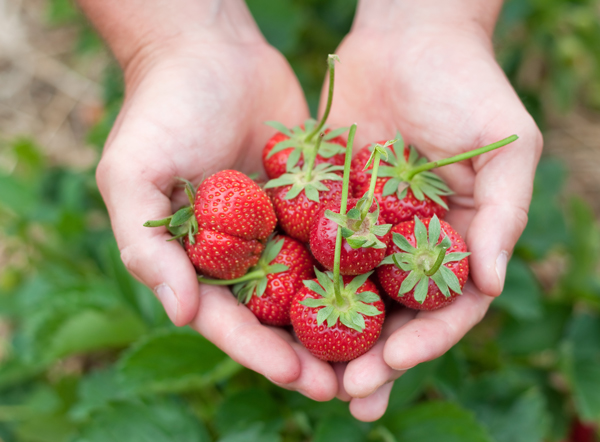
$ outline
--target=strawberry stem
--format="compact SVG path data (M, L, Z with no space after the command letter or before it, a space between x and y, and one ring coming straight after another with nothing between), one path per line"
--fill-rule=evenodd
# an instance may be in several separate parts
M370 209L373 202L374 194L375 187L378 175L378 171L380 163L380 154L378 150L375 150L373 161L373 166L369 190L367 196L367 201L363 205L361 209L361 220L358 224L359 228L362 222L368 214Z
M305 175L306 182L310 182L310 181L312 177L312 171L314 167L315 160L319 150L324 133L321 133L319 137L318 137L313 150L309 156L307 160L306 177Z
M352 155L352 151L354 138L357 127L355 122L351 127L349 133L347 147L345 157L342 193L341 200L340 213L342 216L346 214L349 189L349 178ZM341 297L340 272L340 268L342 241L342 235L341 226L338 224L335 248L333 272L334 276L334 289L337 303L341 306L346 302Z
M455 163L497 149L513 142L518 139L518 135L513 135L504 139L480 148L469 151L452 157L427 163L412 170L405 176L405 181L410 181L416 174L435 168Z
M214 285L231 285L252 280L259 279L265 276L265 272L261 269L251 272L250 272L243 276L235 279L227 280L220 280L207 278L200 276L197 277L198 281L205 284Z
M446 248L442 247L442 248L439 253L435 263L433 265L430 269L423 272L426 276L431 276L435 274L439 269L442 264L444 259L446 255Z
M315 129L310 133L306 136L305 142L309 142L323 127L329 115L331 108L333 98L334 84L335 61L337 60L339 62L338 56L334 54L330 54L328 57L329 83L328 96L325 111L319 123Z

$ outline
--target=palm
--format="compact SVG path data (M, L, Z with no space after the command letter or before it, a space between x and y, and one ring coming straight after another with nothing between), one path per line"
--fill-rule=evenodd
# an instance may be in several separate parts
M447 219L466 239L472 254L470 261L473 284L467 284L463 295L455 304L438 311L417 313L400 309L387 316L383 340L366 355L350 363L344 375L344 387L351 396L362 398L387 381L401 375L404 369L441 355L482 318L492 298L483 294L499 295L503 282L494 270L498 254L512 249L524 226L531 190L533 173L541 147L539 132L496 63L491 49L480 36L448 32L438 28L435 32L358 30L347 37L337 52L341 61L337 74L336 94L330 120L335 124L358 123L357 146L393 138L397 130L427 158L434 160L452 156L499 140L515 133L522 138L517 142L492 153L437 170L456 193L450 199L450 211ZM385 410L386 393L375 393L371 399L353 400L354 414L366 419L378 417L375 409ZM389 392L390 385L378 389Z
M261 170L261 150L272 129L264 125L264 121L276 119L288 125L298 124L308 116L308 110L299 84L285 60L270 47L258 43L250 45L219 45L187 47L129 75L126 101L110 137L98 170L98 182L106 202L124 263L132 273L155 291L175 325L189 324L236 360L287 388L297 389L312 397L324 400L332 398L338 388L335 375L329 365L312 357L283 330L262 326L250 311L238 303L228 290L221 287L198 285L195 271L184 251L177 243L165 241L170 237L164 229L149 229L142 226L145 221L170 215L174 207L184 202L184 194L178 189L176 177L183 177L195 183L218 170L233 168L249 173ZM322 383L312 382L318 377Z

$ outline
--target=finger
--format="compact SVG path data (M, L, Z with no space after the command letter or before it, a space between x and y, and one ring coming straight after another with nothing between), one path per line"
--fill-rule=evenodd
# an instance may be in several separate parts
M343 380L343 385L347 393L354 398L364 398L372 394L383 385L388 382L396 379L404 373L404 371L397 371L390 367L385 361L383 356L386 342L389 336L402 326L412 319L416 313L408 309L403 309L389 315L386 319L381 337L375 345L365 354L348 363Z
M363 398L354 398L351 400L349 408L352 415L357 419L366 422L372 422L382 417L387 408L391 391L393 386L393 382L388 382L377 389L374 393L367 397Z
M335 373L338 385L338 389L336 395L337 399L347 402L350 401L351 397L345 389L344 386L344 376L346 368L348 364L346 363L333 363L332 366Z
M190 325L197 331L226 353L234 360L244 366L263 375L274 382L280 384L289 384L299 379L301 375L301 363L298 353L279 333L268 327L262 325L250 310L238 302L227 288L215 286L200 285L199 296L199 307L197 315Z
M414 319L408 322L393 333L386 342L383 356L386 363L396 370L407 370L420 363L434 359L442 355L458 342L467 332L483 318L493 298L482 294L472 283L468 282L463 290L463 294L453 303L439 310L419 312Z
M472 280L482 292L491 296L498 296L503 288L505 278L507 262L518 239L526 226L528 210L532 194L535 169L540 157L542 146L542 138L530 116L524 110L519 121L511 121L503 124L503 135L497 130L487 135L482 144L486 144L506 136L506 130L515 130L520 137L517 141L498 150L474 159L473 163L476 173L474 195L476 213L469 228L466 240L472 254L469 260ZM524 126L523 121L530 123Z
M148 220L159 219L172 215L171 204L168 196L174 184L173 175L167 166L162 172L155 171L145 163L119 154L118 145L111 153L106 154L97 169L97 177L98 185L107 206L123 262L132 275L152 289L163 305L168 315L175 325L181 326L190 322L196 314L198 306L198 287L195 270L182 246L175 241L167 242L170 237L165 228L147 228L142 225Z

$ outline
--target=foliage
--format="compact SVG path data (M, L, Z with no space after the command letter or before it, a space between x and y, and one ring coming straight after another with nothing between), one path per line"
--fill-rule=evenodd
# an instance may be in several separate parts
M76 171L49 165L33 141L25 138L0 141L0 439L6 442L161 441L287 441L466 441L527 442L564 440L574 417L600 425L600 230L588 206L578 198L562 194L565 173L562 163L544 158L537 172L529 224L509 265L505 293L495 302L485 320L443 357L410 370L394 384L387 414L375 424L354 421L343 402L317 403L294 392L282 390L260 376L237 365L204 338L189 330L173 327L151 292L132 278L123 267L92 171ZM247 1L266 35L289 57L306 90L314 111L323 75L322 54L331 52L350 25L354 4L340 1ZM600 75L585 77L553 52L567 43L553 42L555 21L572 23L583 59L590 60L597 56L586 50L594 40L598 21L584 26L583 10L592 15L594 1L509 0L498 35L509 35L504 62L511 79L518 78L530 51L574 77L582 94ZM90 132L90 141L101 147L121 102L122 88L116 68L110 67L106 76L106 118ZM49 2L52 19L77 25L89 31L66 0L54 0ZM545 80L522 88L540 103L548 90L556 92L563 81L551 73ZM94 47L79 43L79 51L94 51ZM522 42L536 35L529 45Z

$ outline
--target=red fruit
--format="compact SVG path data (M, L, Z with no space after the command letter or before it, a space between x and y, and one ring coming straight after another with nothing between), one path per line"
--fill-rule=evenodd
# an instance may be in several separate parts
M447 205L447 199L445 195L450 194L444 184L438 197L444 204L435 203L423 190L422 200L417 198L410 187L406 187L406 195L399 199L396 185L393 193L383 197L385 185L394 177L390 176L381 176L386 167L382 167L377 179L374 194L380 204L381 215L386 223L395 224L405 221L412 220L415 215L422 219L436 215L440 218L446 217L447 209L442 205ZM366 145L352 158L350 180L353 196L357 198L361 197L368 191L371 175L363 170L371 154L370 145ZM387 166L388 171L395 167L390 162L395 160L398 176L414 167L414 161L409 163L410 147L405 147L403 157L395 158L389 154L388 162L382 161L380 166ZM433 180L433 185L429 181L430 187L439 186L440 179L431 178L433 172L424 172L413 177L413 181L426 179ZM390 146L391 153L395 155L394 146Z
M310 143L304 143L300 137L293 147L289 147L276 153L269 157L269 154L277 144L290 139L290 137L278 131L267 143L263 150L262 156L264 168L269 179L275 179L286 173L286 166L290 156L295 149L299 149L302 151L297 162L293 165L301 168L304 164L304 153L312 150L314 142ZM327 157L318 154L315 159L315 165L326 163L334 165L343 165L345 155L343 152ZM328 141L329 144L337 144L344 149L346 148L346 143L344 139L338 136ZM293 133L298 137L305 136L306 133L299 134ZM329 133L330 129L326 129L325 134ZM327 153L326 149L323 153Z
M469 270L466 244L457 232L446 222L434 218L409 221L398 224L392 229L393 243L388 247L387 256L377 270L377 275L382 286L388 295L409 308L421 310L433 310L452 303L461 292L467 280ZM394 264L393 255L398 263Z
M262 257L257 266L249 272L247 276L255 274L254 278L235 285L233 291L247 306L263 324L278 326L290 325L290 307L293 296L303 287L303 280L314 278L314 259L304 244L288 236L280 235L274 237L268 244Z
M284 199L292 187L292 185L271 188L265 189L272 201L281 229L290 236L308 244L310 237L310 228L312 223L323 206L333 201L340 201L342 190L342 181L326 180L320 182L328 188L328 190L318 191L318 202L308 198L304 190L295 197L291 199Z
M340 214L340 200L328 204L322 208L312 224L310 232L310 245L311 251L317 260L328 270L333 270L335 246L336 241L338 224L333 220L326 217L326 209L338 214ZM389 233L389 225L387 234L375 236L381 243L381 248L369 247L363 247L353 248L345 238L342 243L340 262L340 274L345 275L359 275L374 269L386 256L386 249L391 239L391 233ZM358 199L348 199L347 211L356 207ZM372 221L366 218L360 233L370 233L367 222ZM380 215L377 219L377 226L382 227L385 223ZM377 209L376 203L371 205L370 212L375 213ZM367 241L364 245L371 245Z
M206 276L222 279L232 279L237 278L245 274L249 268L257 264L265 246L257 240L246 240L212 230L204 229L194 236L196 242L192 245L188 238L184 237L184 246L192 263L200 273Z
M171 216L161 220L147 221L144 226L151 227L166 226L175 238L183 238L185 248L191 261L199 272L206 276L227 279L233 279L244 275L249 267L256 265L264 248L264 242L273 231L277 221L271 201L264 191L246 175L234 170L224 170L209 177L200 185L197 192L189 181L184 180L186 193L190 202L190 206L184 207Z
M204 180L197 190L194 207L199 229L207 229L231 235L246 240L265 240L273 231L277 221L271 201L263 190L252 180L242 173L234 170L225 170L215 174Z
M313 307L301 304L301 302L318 305L320 301L326 301L322 295L311 289L309 285L322 291L325 287L319 282L322 278L306 282L307 286L302 288L293 298L290 314L295 333L304 346L315 356L320 359L333 362L342 362L354 359L367 352L379 338L384 320L384 305L380 298L375 284L367 279L368 275L362 275L353 279L361 278L359 286L354 289L356 294L346 302L363 305L358 308L367 308L372 311L373 315L368 315L358 312L357 314L364 319L364 326L361 331L343 324L341 315L331 325L328 318L320 324L317 318L318 313L323 309L324 305ZM343 280L346 288L350 285L353 278L344 275ZM359 301L362 292L366 302Z

